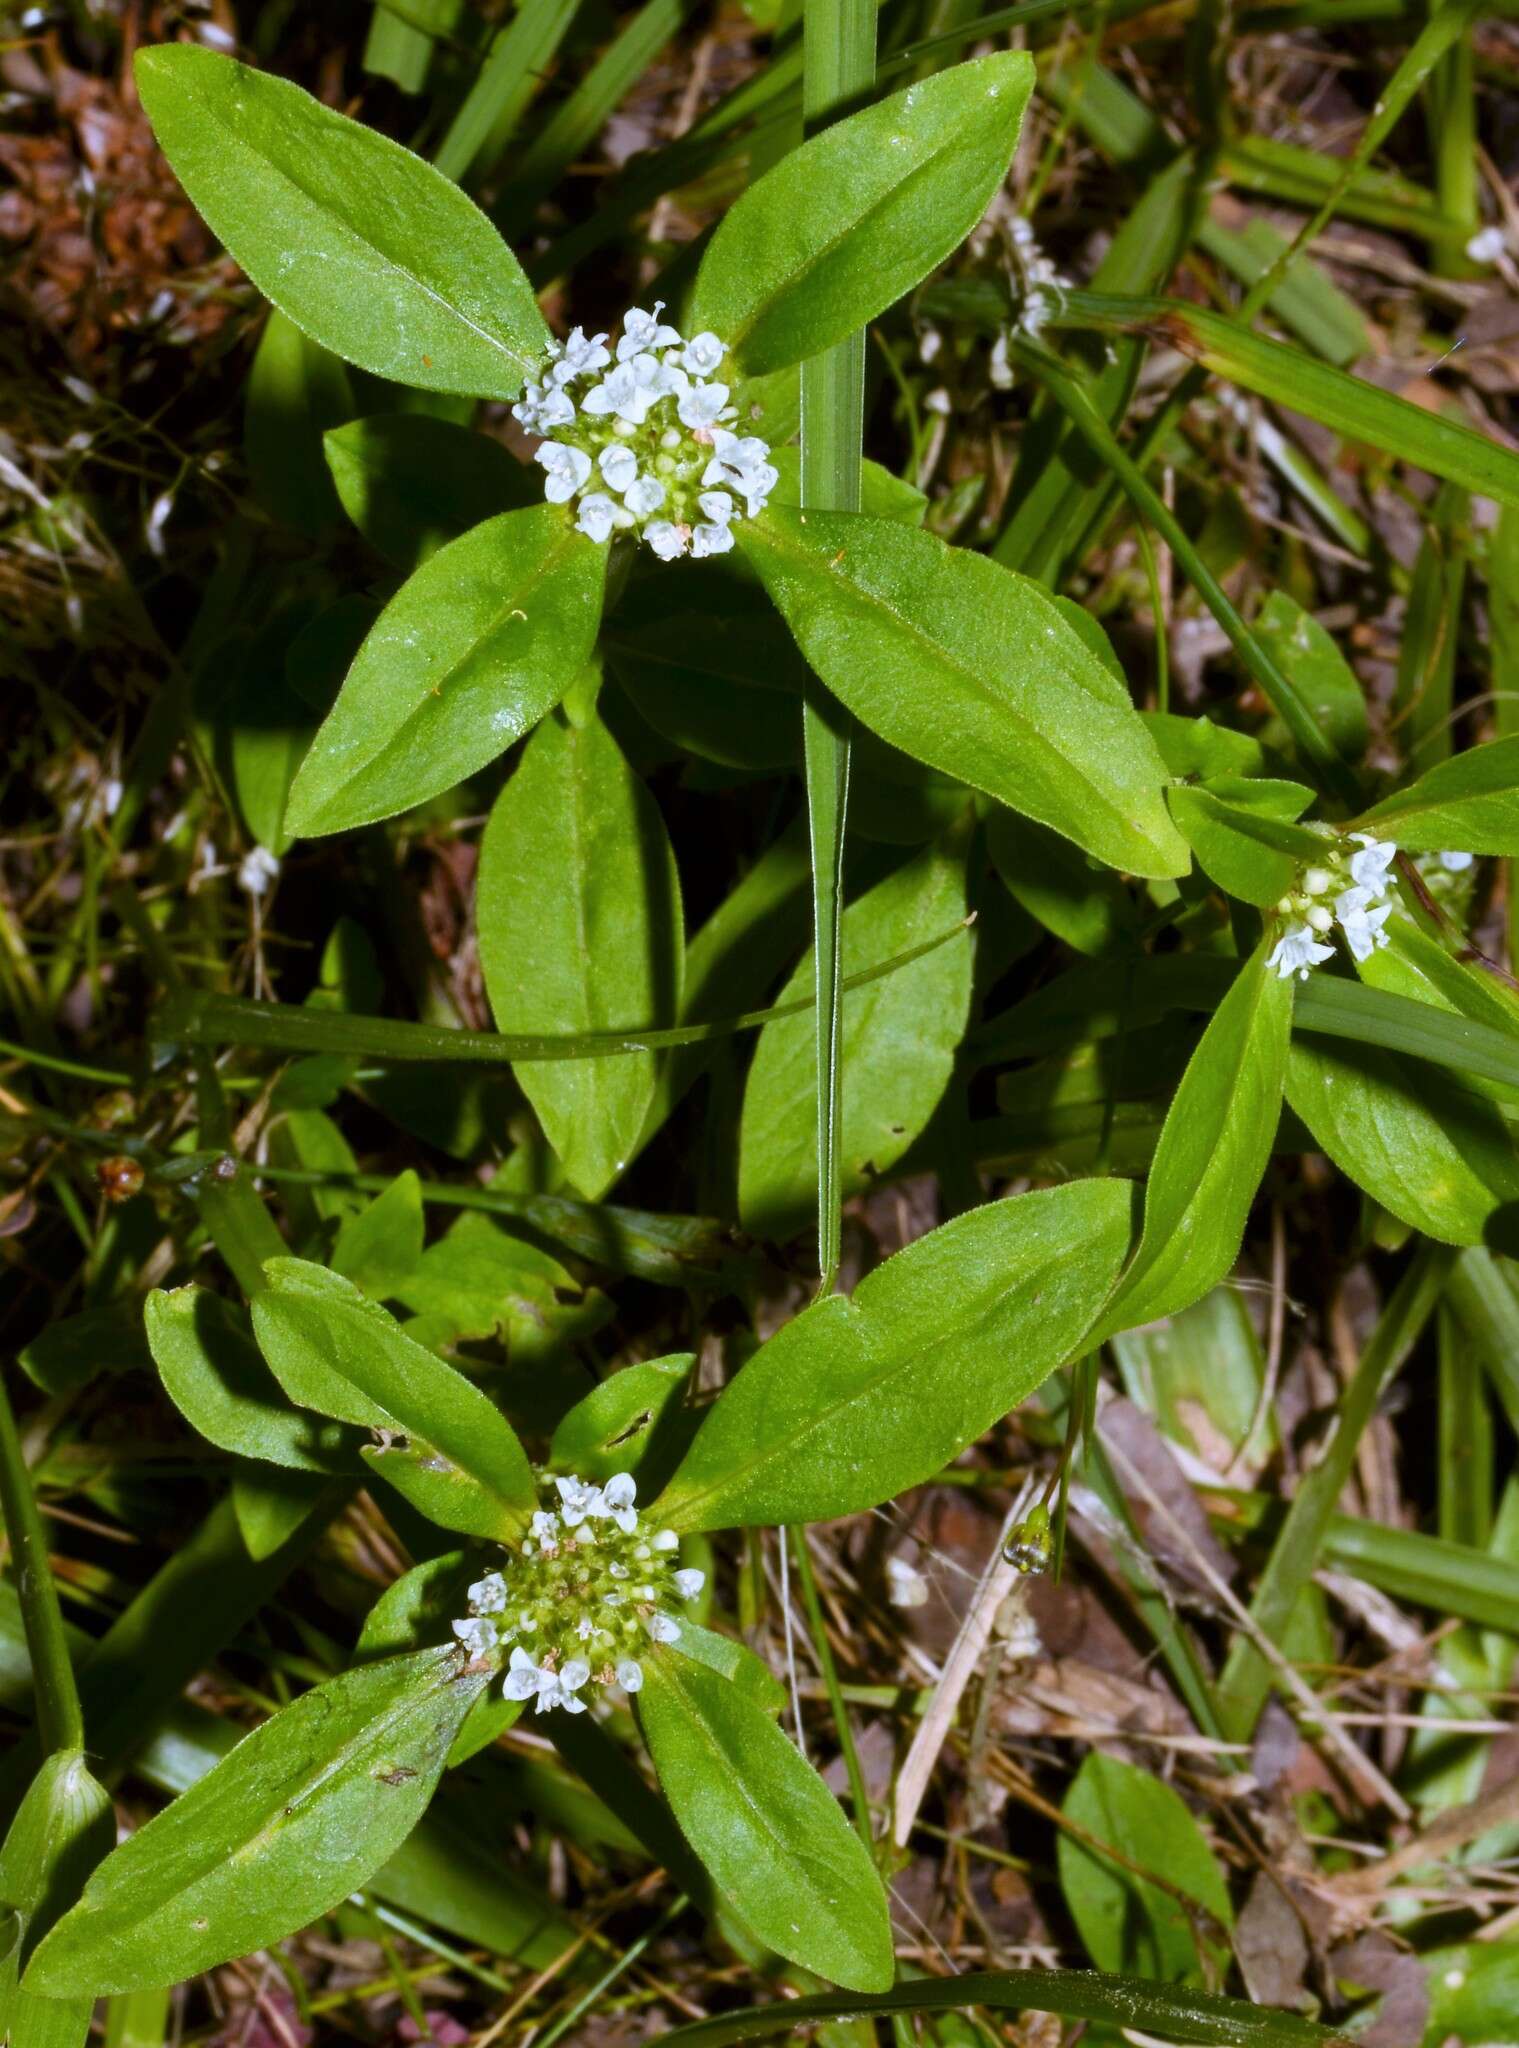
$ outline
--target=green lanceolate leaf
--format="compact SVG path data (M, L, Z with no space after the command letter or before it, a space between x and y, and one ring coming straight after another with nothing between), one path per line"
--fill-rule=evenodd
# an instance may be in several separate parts
M1158 879L1186 872L1189 852L1165 809L1161 757L1124 689L1040 586L985 558L893 521L772 507L760 520L741 522L739 540L821 681L871 730L912 757L1037 819L1116 868Z
M1297 867L1323 853L1323 840L1292 822L1312 799L1312 791L1297 783L1229 777L1204 787L1176 786L1167 791L1171 814L1207 876L1229 895L1261 907L1273 905L1291 888Z
M85 2048L95 2001L89 1990L59 1997L21 1988L20 1979L33 1952L66 1909L74 1904L94 1868L115 1844L115 1817L110 1797L91 1774L78 1750L58 1750L43 1763L21 1802L0 1850L0 2040L17 2048Z
M391 413L354 420L327 433L323 443L331 477L344 510L367 541L408 574L439 549L483 521L505 511L542 503L541 471L517 461L498 440L455 423L422 413Z
M1368 735L1366 703L1360 682L1329 632L1284 590L1273 591L1253 621L1253 631L1285 672L1291 675L1308 707L1344 759L1357 763L1365 751Z
M423 1256L425 1222L420 1179L414 1169L406 1169L363 1209L344 1218L333 1247L332 1268L375 1301L397 1297Z
M1117 1858L1104 1855L1094 1842L1062 1830L1056 1847L1062 1891L1090 1956L1104 1970L1128 1970L1148 1978L1201 1982L1205 1957L1213 1968L1228 1961L1225 1932L1232 1920L1228 1890L1216 1859L1179 1793L1149 1772L1094 1751L1085 1760L1064 1800L1063 1813L1086 1836L1117 1851Z
M520 265L481 212L440 172L398 144L331 111L294 85L190 44L143 49L135 61L138 87L156 137L193 202L258 288L313 339L360 367L403 384L501 399L514 397L544 359L550 336Z
M265 1461L291 1470L326 1473L357 1470L357 1441L352 1430L293 1406L258 1350L243 1313L205 1288L185 1287L150 1294L143 1310L148 1341L166 1391L188 1421L208 1441L238 1456Z
M1394 839L1400 847L1417 851L1451 850L1494 855L1519 855L1519 736L1478 746L1437 764L1407 788L1383 799L1357 822L1381 837Z
M1033 81L1033 62L1023 53L1003 53L954 67L839 122L794 150L755 184L720 223L700 268L687 330L710 328L727 340L747 375L760 375L817 354L862 327L936 268L975 226L1007 172Z
M561 507L542 504L489 519L432 555L391 600L368 635L292 786L285 827L297 837L329 833L389 817L438 794L492 761L550 710L589 658L599 621L607 552L574 530Z
M897 1161L925 1126L948 1082L969 1006L972 949L968 933L845 999L843 1009L840 1159L845 1198L871 1185ZM781 1240L808 1226L816 1183L816 1050L812 1018L803 1015L770 1023L760 1035L745 1093L740 1132L739 1207L746 1228ZM949 927L966 910L964 861L947 850L931 849L906 864L850 907L844 916L842 938L844 972L874 965ZM803 996L812 988L813 962L809 953L780 993L781 1003Z
M755 1354L714 1404L685 1460L650 1515L682 1531L827 1519L872 1506L941 1469L1076 1352L1103 1304L1130 1245L1131 1192L1119 1182L1087 1180L982 1206L926 1235L867 1276L851 1299L825 1297L792 1321Z
M1074 950L1087 954L1100 954L1121 937L1134 937L1141 923L1122 881L1062 837L1002 806L987 806L986 831L987 849L1000 878L1021 907Z
M1298 1039L1291 1050L1286 1088L1288 1102L1332 1161L1395 1216L1439 1241L1454 1244L1480 1244L1495 1212L1519 1199L1519 1159L1508 1127L1495 1105L1437 1070L1410 1067L1401 1056L1376 1047Z
M686 1420L678 1398L687 1383L696 1354L682 1353L629 1365L611 1374L571 1408L556 1425L550 1445L549 1464L592 1481L603 1482L621 1472L637 1473L647 1455Z
M1140 1244L1103 1318L1103 1335L1170 1316L1202 1297L1228 1273L1238 1255L1250 1207L1271 1151L1279 1115L1289 1047L1294 984L1267 967L1264 944L1239 974L1210 1021L1173 1098L1149 1174Z
M482 842L477 907L481 964L496 1021L503 1033L580 1032L669 1024L678 1012L684 939L675 863L658 809L594 710L580 717L559 714L541 724L493 810ZM635 1052L618 1059L569 1063L518 1061L514 1070L575 1187L589 1199L603 1194L633 1153L653 1091L656 1061L653 1052Z
M380 1434L382 1442L364 1451L365 1460L440 1525L489 1539L506 1540L522 1532L536 1500L531 1468L514 1431L482 1390L403 1332L389 1314L336 1274L298 1259L278 1258L266 1262L267 1285L254 1297L254 1329L265 1358L292 1401Z
M756 1936L778 1953L831 1982L864 1992L884 1990L893 1980L894 1961L886 1898L871 1859L831 1793L767 1714L735 1684L700 1664L660 1652L646 1659L638 1714L664 1791L678 1822L726 1901Z
M119 1991L170 1984L278 1941L336 1906L388 1860L417 1823L432 1793L456 1730L488 1681L453 1646L360 1666L314 1689L245 1737L225 1760L106 1859L77 1904L42 1943L27 1975L26 1987L51 1996Z

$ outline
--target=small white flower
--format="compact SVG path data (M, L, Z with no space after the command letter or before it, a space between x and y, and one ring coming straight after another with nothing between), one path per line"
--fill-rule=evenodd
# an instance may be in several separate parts
M525 389L523 398L511 408L512 414L528 433L547 434L557 427L570 424L576 418L576 409L567 392L557 386L545 387L530 383Z
M1363 885L1343 892L1336 898L1336 915L1352 955L1358 961L1367 959L1377 948L1388 944L1387 934L1381 929L1393 908L1390 903L1378 900L1371 889Z
M618 1683L630 1694L638 1692L643 1686L643 1674L641 1665L633 1659L624 1659L616 1665L616 1675Z
M1441 868L1447 872L1454 873L1464 872L1472 866L1474 857L1469 851L1444 851L1436 855Z
M710 430L722 419L729 396L729 388L722 383L715 382L691 386L679 398L677 413L682 423L693 430Z
M554 1483L560 1495L562 1504L561 1515L566 1527L577 1528L590 1516L601 1513L602 1496L599 1488L574 1476L566 1477L556 1476Z
M588 338L580 326L576 326L562 348L549 375L555 384L562 385L574 377L599 370L611 362L611 355L605 346L608 336L604 333Z
M254 898L261 898L280 874L280 860L263 846L255 846L244 859L238 870L238 881L243 890Z
M688 536L681 528L666 520L652 522L644 528L644 539L660 559L667 561L674 560L686 551Z
M487 1618L482 1617L452 1622L453 1632L472 1657L485 1656L497 1647L498 1635L495 1623Z
M679 1625L672 1617L656 1612L648 1618L646 1625L650 1635L657 1643L672 1643L678 1640L681 1632Z
M1397 848L1392 842L1381 842L1366 833L1351 834L1361 849L1352 856L1349 864L1352 882L1371 891L1374 900L1378 900L1385 894L1390 882L1389 870L1396 856Z
M673 1575L673 1584L682 1599L691 1600L697 1597L705 1584L705 1574L701 1569L687 1567L677 1570Z
M587 493L580 501L576 523L577 528L595 543L607 542L616 520L617 508L612 499L602 492Z
M930 391L922 400L923 410L936 416L946 418L953 412L953 402L947 388L941 386Z
M505 1579L499 1572L492 1572L468 1588L468 1597L471 1608L476 1614L496 1614L504 1611L507 1595Z
M665 302L656 300L652 314L636 308L629 310L624 318L622 335L617 350L619 364L642 351L679 346L683 340L678 331L659 320Z
M550 503L565 503L583 486L591 472L591 459L582 449L546 440L535 452L535 458L547 473L545 496Z
M620 443L613 443L601 450L597 460L602 475L608 487L620 494L626 492L638 476L637 460L632 450Z
M646 474L640 476L626 491L624 501L627 508L636 519L646 519L664 504L666 496L665 486L656 477Z
M1305 894L1316 897L1326 894L1334 885L1335 877L1329 870L1318 867L1307 869L1302 878L1302 889Z
M1505 252L1507 241L1505 230L1499 225L1489 225L1472 234L1465 247L1465 253L1472 262L1487 265L1494 264Z
M510 1652L509 1666L503 1685L504 1695L511 1700L524 1701L539 1693L541 1673L535 1661L518 1646Z
M591 1669L589 1662L581 1657L567 1661L559 1675L561 1687L568 1692L577 1692L589 1681Z
M634 1504L636 1497L636 1482L631 1474L622 1473L613 1476L603 1489L604 1512L626 1534L631 1535L637 1527L638 1517Z
M712 523L702 523L693 528L691 548L692 556L699 558L726 553L734 546L734 539L731 531L727 525Z
M716 525L725 526L731 522L736 510L733 500L725 490L705 490L699 496L698 503L707 520Z
M703 331L687 343L680 359L686 370L697 376L708 377L720 366L726 350L719 337L710 331Z
M1310 926L1305 923L1291 927L1283 933L1267 963L1283 979L1296 973L1306 981L1310 968L1333 957L1333 947L1319 944Z
M886 1562L887 1595L890 1605L909 1609L923 1606L928 1603L930 1589L927 1580L921 1571L901 1557L893 1555Z
M650 1539L652 1549L658 1552L672 1551L678 1548L679 1540L677 1533L670 1529L660 1529Z

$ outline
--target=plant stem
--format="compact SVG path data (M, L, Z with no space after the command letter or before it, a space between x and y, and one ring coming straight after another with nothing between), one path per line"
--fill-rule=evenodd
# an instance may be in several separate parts
M6 1388L0 1377L0 1503L9 1540L34 1683L36 1725L43 1753L83 1749L84 1727L45 1537Z
M804 765L812 859L815 936L819 1291L832 1291L840 1254L842 1187L839 1148L842 1115L840 1037L842 870L850 761L849 723L846 716L816 684L803 705ZM863 329L801 365L801 462L803 507L858 512L860 504L865 338ZM803 116L809 134L873 82L875 67L875 0L804 0Z

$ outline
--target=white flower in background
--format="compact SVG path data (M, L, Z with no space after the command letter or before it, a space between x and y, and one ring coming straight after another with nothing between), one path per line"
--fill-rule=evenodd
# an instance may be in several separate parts
M764 440L732 432L731 378L722 377L728 347L709 330L687 340L663 319L660 301L650 311L634 308L626 314L613 357L606 334L587 336L581 327L555 347L543 382L529 384L511 411L526 431L544 437L534 456L546 473L545 496L551 504L574 504L576 529L600 545L625 530L640 536L661 560L719 555L733 547L732 523L759 515L779 478Z
M1305 981L1311 968L1333 957L1333 947L1319 943L1312 927L1305 922L1289 928L1281 936L1267 963L1268 967L1274 968L1280 977L1287 978L1296 973Z
M1507 236L1503 227L1492 224L1477 230L1470 238L1465 247L1465 253L1472 262L1487 265L1495 264L1504 254L1507 246Z
M641 1658L650 1645L677 1642L681 1628L669 1609L679 1601L695 1599L706 1582L702 1570L678 1567L676 1532L641 1528L634 1476L620 1472L600 1484L568 1474L543 1480L547 1502L532 1515L529 1535L507 1553L503 1568L486 1573L469 1588L469 1617L452 1623L453 1632L470 1658L505 1659L503 1691L510 1700L535 1703L535 1711L585 1712L599 1690L612 1687L635 1693L645 1682Z
M238 867L238 881L241 888L252 897L261 898L279 876L281 866L280 859L262 845L253 848Z
M1469 851L1443 851L1436 856L1440 868L1451 874L1466 872L1473 865L1474 857Z
M929 1584L923 1573L902 1557L894 1555L886 1559L887 1598L893 1606L910 1609L927 1605L930 1593Z

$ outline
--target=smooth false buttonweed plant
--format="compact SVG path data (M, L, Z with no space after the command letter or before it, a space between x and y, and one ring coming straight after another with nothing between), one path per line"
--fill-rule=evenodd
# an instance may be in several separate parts
M773 1955L857 1994L893 1985L892 1932L863 1789L855 1825L776 1719L783 1690L738 1636L723 1552L679 1547L855 1514L934 1478L1055 1374L1123 1332L1181 1314L1230 1277L1287 1102L1326 1156L1396 1218L1440 1241L1475 1246L1519 1196L1519 1157L1499 1103L1445 1079L1443 1065L1513 1095L1513 1016L1427 902L1393 896L1399 850L1461 889L1473 855L1519 855L1519 738L1473 746L1375 791L1231 607L1226 631L1278 717L1260 733L1149 710L1094 617L1048 580L925 531L922 494L860 458L857 398L841 403L865 333L954 254L1004 185L1035 69L1020 51L955 65L826 126L765 171L620 330L553 337L518 261L483 212L436 167L275 79L188 44L140 52L137 79L159 142L197 207L281 316L267 332L310 420L335 387L350 409L322 441L338 505L374 550L365 588L300 630L314 685L250 768L273 864L301 837L371 826L453 792L450 819L485 811L475 908L491 1038L325 1008L346 968L298 1007L165 988L152 1045L196 1062L197 1260L209 1236L247 1299L189 1284L147 1298L147 1346L168 1395L235 1473L226 1513L257 1569L294 1556L362 1485L419 1562L380 1594L346 1665L280 1710L108 1856L26 1960L37 1997L85 2000L173 1981L275 1943L338 1907L401 1855L444 1776L483 1756L520 1712L609 1798L692 1901L708 1900L760 1968ZM359 1211L289 1211L292 1257L228 1146L211 1047L334 1055L252 1080L292 1126L396 1057L512 1066L512 1133L531 1127L481 1213L433 1235L414 1174ZM612 1274L667 1288L693 1326L713 1293L760 1296L756 1243L787 1243L812 1219L828 1277L843 1196L874 1188L950 1129L967 1204L840 1296L826 1286L716 1388L692 1384L693 1358L596 1360L596 1385L548 1341ZM692 1219L601 1205L701 1070L698 1042L661 1066L660 1027L754 1011L800 952L809 855L816 948L760 1031L740 1114L734 1236ZM804 765L808 829L777 840L689 946L678 870L657 798L618 741L641 724L719 788ZM1061 447L1063 505L1100 455L1155 520L1170 518L1046 341L1062 322L1067 285L1020 227L996 323L1081 433ZM1180 1073L1167 1107L1148 1078L1133 1133L1101 1103L1100 1141L1049 1170L1043 1108L1089 1109L1069 1086L1152 1003ZM972 1066L996 1067L1032 1131L1012 1196L986 1200L969 1140ZM489 1092L456 1089L436 1156L501 1162L506 1120ZM402 386L508 410L535 445L529 461L400 397ZM868 887L842 904L848 790L874 798ZM1474 489L1504 452L1410 407ZM1008 1560L1032 1574L1057 1551L1045 1507L1014 1532ZM1044 933L1036 977L997 1015L975 1015ZM1441 1151L1440 1090L1450 1088L1475 1164ZM976 936L967 910L1001 883L1020 907ZM1065 524L1110 524L1106 474ZM653 563L684 556L679 607ZM840 1007L857 971L875 994Z

